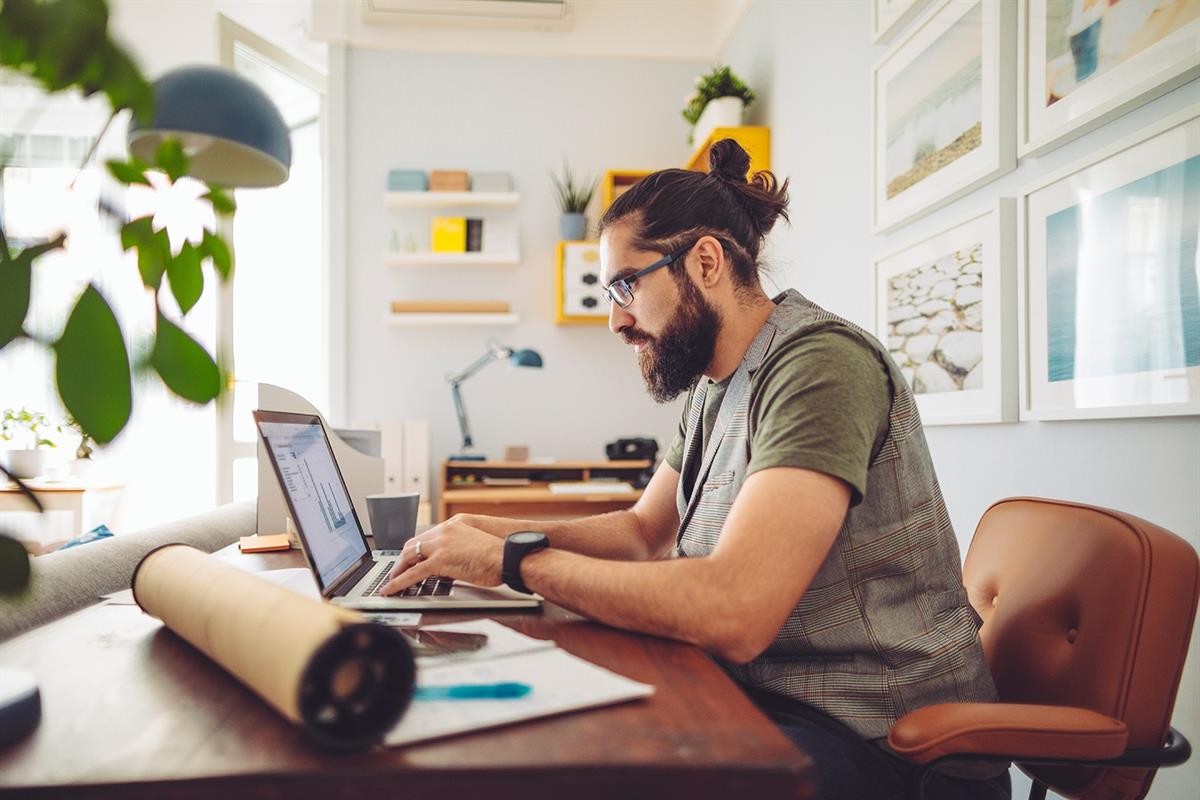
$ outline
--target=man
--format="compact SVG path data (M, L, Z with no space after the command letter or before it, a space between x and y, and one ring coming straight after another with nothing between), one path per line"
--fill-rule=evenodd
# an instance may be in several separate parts
M714 145L709 175L669 169L647 177L616 201L602 220L601 255L612 330L634 347L650 394L661 403L692 392L671 450L633 509L579 520L549 523L459 515L409 542L385 591L391 593L436 574L488 585L506 582L609 625L691 642L711 653L816 764L819 798L903 797L908 767L886 750L885 737L896 717L929 703L996 699L978 637L978 621L962 586L958 549L932 468L911 392L885 350L869 335L790 291L771 299L759 285L757 259L764 238L780 215L786 218L787 189L766 172L747 182L748 156L734 141ZM927 798L1008 797L1006 773L989 782L943 778ZM544 531L550 547L541 548L508 535L527 530Z

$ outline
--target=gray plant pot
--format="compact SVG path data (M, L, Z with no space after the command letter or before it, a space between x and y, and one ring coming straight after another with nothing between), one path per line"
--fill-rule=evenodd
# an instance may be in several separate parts
M586 215L582 213L563 213L560 218L560 235L563 240L572 241L584 240L586 233Z

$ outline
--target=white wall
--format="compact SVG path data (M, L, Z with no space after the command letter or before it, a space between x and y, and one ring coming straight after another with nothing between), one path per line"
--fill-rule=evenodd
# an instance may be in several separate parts
M871 67L887 50L869 43L869 2L753 2L720 55L761 95L751 110L752 121L772 127L772 167L792 180L792 226L774 235L771 250L779 284L794 286L828 308L872 329L874 283L872 259L912 239L932 234L973 209L985 209L997 196L1014 196L1026 185L1200 99L1200 82L1191 83L1039 159L1022 161L1016 170L950 206L883 238L871 235ZM1118 508L1144 517L1182 535L1197 546L1200 533L1200 418L1171 418L936 427L926 429L932 454L964 555L977 520L989 504L1002 497L1025 494L1065 498ZM1197 636L1193 636L1191 653L1173 722L1194 742L1200 740L1200 671ZM1200 759L1195 758L1187 766L1159 772L1151 798L1193 797L1200 771Z
M493 364L463 385L478 449L499 458L506 444L529 444L532 454L565 458L604 459L603 444L621 436L656 436L664 453L678 419L678 406L656 406L647 396L631 350L603 326L559 327L553 323L554 265L559 220L547 173L566 155L576 171L597 175L609 168L653 168L685 161L687 130L677 111L702 64L398 53L347 48L346 73L348 284L348 422L415 417L431 420L434 465L458 449L458 432L445 373L465 367L483 352L490 335L514 346L536 348L546 360L542 371ZM521 194L519 221L522 263L515 267L396 268L383 263L395 217L382 206L387 170L396 167L510 171ZM515 327L396 328L384 324L391 299L507 299L522 321Z

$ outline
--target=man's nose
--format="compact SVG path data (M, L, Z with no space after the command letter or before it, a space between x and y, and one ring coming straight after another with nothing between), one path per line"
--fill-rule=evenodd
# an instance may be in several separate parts
M613 333L619 333L624 329L632 326L634 322L634 318L628 311L615 302L610 302L609 327Z

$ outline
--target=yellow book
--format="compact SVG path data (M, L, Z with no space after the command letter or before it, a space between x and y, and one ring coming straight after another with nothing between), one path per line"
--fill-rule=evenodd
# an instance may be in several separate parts
M432 221L432 252L453 253L459 253L466 252L467 225L464 217L434 217Z

